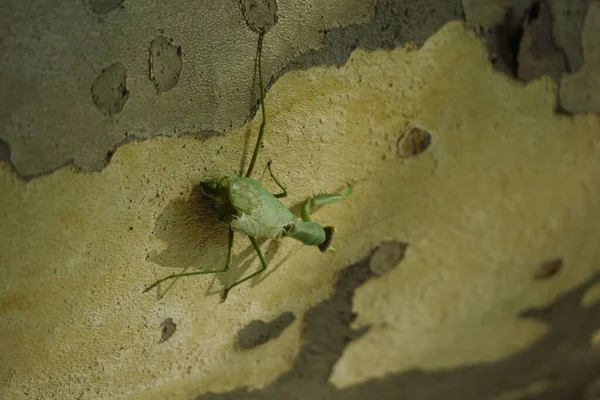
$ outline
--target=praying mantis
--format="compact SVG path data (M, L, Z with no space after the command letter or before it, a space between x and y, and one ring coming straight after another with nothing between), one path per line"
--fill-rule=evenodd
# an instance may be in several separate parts
M267 165L271 178L283 192L276 194L271 193L255 179L251 177L262 144L266 123L265 98L262 75L261 60L263 40L267 30L262 28L259 32L257 51L257 59L262 120L253 154L245 176L234 175L200 182L201 190L218 214L220 220L229 226L228 248L225 266L221 269L205 270L173 274L158 280L143 291L146 292L165 281L176 278L198 275L224 273L230 269L232 262L232 250L235 233L246 235L249 239L260 260L261 266L257 271L231 284L222 291L221 302L225 301L231 289L258 275L267 269L268 264L259 246L258 239L270 239L274 240L290 237L310 246L316 246L322 252L333 250L331 246L336 229L332 226L325 227L311 220L311 208L339 202L348 198L353 194L354 184L349 184L345 194L320 194L306 201L301 211L301 219L293 214L279 199L287 196L286 188L280 183L271 170L271 160Z

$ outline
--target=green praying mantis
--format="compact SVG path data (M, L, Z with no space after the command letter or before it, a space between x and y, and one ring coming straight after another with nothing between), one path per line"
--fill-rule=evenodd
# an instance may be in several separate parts
M306 201L301 211L300 219L289 210L279 199L287 196L286 188L280 183L271 170L271 160L267 165L271 178L283 192L276 194L271 193L255 179L251 177L262 142L266 124L265 98L261 65L262 45L266 30L260 30L258 39L257 58L262 119L257 140L249 166L245 176L232 176L200 182L201 191L209 200L219 217L229 227L227 259L223 269L204 270L173 274L158 280L143 291L147 292L166 280L189 276L222 273L228 271L232 263L232 250L234 239L234 233L244 234L248 237L260 260L261 266L257 271L231 284L222 291L221 302L225 301L231 289L256 276L266 270L268 264L261 250L257 239L279 239L290 236L306 245L318 247L321 252L332 250L331 246L336 229L332 226L325 227L311 220L311 208L339 202L352 196L354 184L349 184L345 194L320 194Z

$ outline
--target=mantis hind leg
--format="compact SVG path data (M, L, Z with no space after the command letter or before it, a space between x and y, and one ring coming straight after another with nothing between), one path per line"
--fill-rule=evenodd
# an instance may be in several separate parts
M151 285L144 289L143 293L147 292L161 283L168 280L182 277L198 275L218 273L222 273L227 271L231 267L232 259L232 251L234 236L234 231L229 228L228 247L228 252L225 267L221 269L215 270L193 271L193 272L174 274L170 275L155 282Z
M224 290L221 302L225 300L230 290L234 287L250 279L266 270L267 266L267 261L266 261L258 243L255 237L248 236L261 262L261 266L259 270L244 278L232 284Z
M306 222L311 222L311 208L314 206L321 206L336 203L344 200L348 198L353 195L354 183L348 185L348 188L345 194L320 194L308 200L304 205L302 209L302 220Z

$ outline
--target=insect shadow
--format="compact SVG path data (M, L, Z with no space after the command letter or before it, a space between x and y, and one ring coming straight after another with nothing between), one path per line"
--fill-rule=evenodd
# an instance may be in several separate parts
M150 253L145 259L168 269L179 268L183 271L194 270L213 269L223 263L227 254L227 241L228 227L217 219L217 215L210 202L202 193L199 184L194 187L187 198L179 198L165 207L156 220L153 235L167 245L163 250ZM231 269L225 273L221 273L201 276L194 278L200 280L210 276L212 280L206 291L207 296L217 294L225 287L238 280L244 275L256 260L257 255L250 243L234 256ZM276 265L270 264L280 245L280 241L274 240L258 239L267 261L272 267L250 281L251 287L258 285L278 269L298 249L294 250ZM160 299L176 284L178 278L164 284L162 290L159 294ZM304 202L301 201L289 208L295 215L299 215ZM215 280L219 280L220 288L212 290ZM267 247L262 246L269 240ZM319 209L323 206L316 206L315 210Z
M146 257L148 261L169 269L178 268L187 271L218 268L223 264L227 255L228 226L219 221L215 211L208 200L202 193L198 183L192 190L187 198L179 198L165 207L156 220L153 235L165 243L166 247L160 251L152 252ZM214 274L212 281L205 295L217 294L222 288L212 291L211 288L216 278L224 288L238 280L250 267L257 258L253 246L249 243L240 253L234 255L231 269L225 273ZM278 241L272 239L266 248L262 247L267 261L271 261L278 248ZM169 289L179 280L175 279L171 282L165 282L159 297L164 296ZM213 274L194 278L200 281ZM260 239L258 243L262 245L268 240Z

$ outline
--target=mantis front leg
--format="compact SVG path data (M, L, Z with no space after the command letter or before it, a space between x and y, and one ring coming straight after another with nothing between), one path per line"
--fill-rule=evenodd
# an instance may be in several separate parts
M349 185L345 194L321 194L307 200L302 209L301 215L304 222L312 222L310 216L312 206L319 206L336 203L344 200L350 197L353 193L354 183ZM323 227L325 231L325 241L319 245L320 252L331 251L335 251L335 248L331 245L336 231L335 227L331 226Z
M345 194L320 194L312 198L307 200L302 209L301 215L304 222L311 222L311 218L310 215L312 206L321 206L336 203L344 200L350 197L353 193L354 183L348 185L348 188Z

